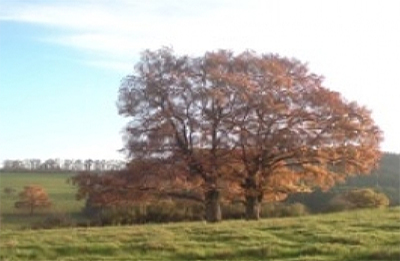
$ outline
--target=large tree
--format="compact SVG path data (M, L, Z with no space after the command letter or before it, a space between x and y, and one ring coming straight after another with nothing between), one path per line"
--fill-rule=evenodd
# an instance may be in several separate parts
M294 59L283 58L276 55L261 55L251 52L246 52L235 57L231 66L232 75L240 75L241 81L237 81L236 77L226 77L227 84L241 86L241 99L237 100L236 110L233 116L238 152L234 154L238 160L233 178L239 179L242 194L245 199L247 219L258 219L261 200L277 200L285 198L289 193L300 191L310 191L317 186L326 189L350 175L367 174L375 167L380 157L379 145L381 141L381 132L372 119L370 111L354 102L348 102L338 93L323 87L321 77L311 73L305 65Z
M217 221L221 219L220 206L221 192L226 191L244 197L248 219L259 218L259 204L266 199L282 199L289 193L297 191L308 191L316 187L328 188L348 175L370 172L380 157L379 148L382 133L374 123L368 110L354 102L348 102L339 94L323 87L321 77L309 72L306 66L297 60L282 58L276 55L259 55L250 51L234 56L230 51L211 52L199 57L178 56L170 49L165 48L154 52L147 51L142 54L141 61L136 65L134 74L126 77L119 90L119 113L131 119L126 128L126 149L132 159L139 160L165 159L177 163L171 174L172 181L180 180L177 184L185 184L191 188L200 188L206 207L206 220Z
M186 173L187 184L195 180L203 192L206 209L206 220L213 222L221 220L221 213L220 206L222 169L228 160L229 152L232 148L231 125L226 122L233 110L232 105L236 95L223 80L220 76L224 74L231 54L226 52L208 53L203 57L193 58L186 56L177 56L169 49L165 48L155 52L147 51L142 54L141 60L136 66L135 74L126 77L121 86L118 106L120 114L132 118L126 129L127 137L126 148L130 156L137 159L168 158L175 161L177 165L186 167L179 173Z

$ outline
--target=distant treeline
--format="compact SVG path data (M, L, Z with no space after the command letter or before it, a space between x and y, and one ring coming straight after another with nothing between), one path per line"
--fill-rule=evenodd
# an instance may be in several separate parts
M317 190L311 193L299 193L290 195L286 201L287 203L298 202L305 204L312 212L319 212L324 211L327 207L326 203L330 201L334 196L349 190L359 188L373 188L375 191L382 192L388 197L392 206L396 206L400 205L400 154L392 153L384 153L381 159L379 167L369 175L361 175L348 178L344 183L338 184L328 191L324 192L320 190Z
M345 183L338 184L328 191L317 190L311 193L298 193L290 195L285 203L301 203L307 206L313 212L321 212L328 208L327 204L334 196L346 191L357 188L372 188L379 192L383 192L390 200L390 205L395 206L400 205L400 154L386 152L383 155L378 168L369 175L361 175L348 178ZM89 159L83 160L70 160L50 159L43 161L36 159L28 159L24 160L4 160L3 167L0 171L7 172L68 172L91 171L101 171L118 170L122 169L126 166L125 162L118 160L93 160Z
M75 160L71 159L60 160L62 159L49 159L42 161L39 159L10 160L3 160L3 166L0 171L15 172L67 172L90 171L102 171L119 170L124 168L126 164L124 161L118 160L100 160L84 159L86 160L78 159Z

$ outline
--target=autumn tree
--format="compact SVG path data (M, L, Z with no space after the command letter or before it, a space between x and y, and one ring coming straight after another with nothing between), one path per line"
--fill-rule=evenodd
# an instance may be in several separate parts
M277 55L260 55L253 52L246 52L235 57L231 65L232 74L225 77L227 84L241 86L232 120L235 132L231 134L236 137L238 152L234 154L238 161L233 178L239 178L241 191L245 201L247 219L259 219L260 203L264 200L282 200L290 193L301 191L310 191L316 187L327 189L339 181L343 181L347 176L359 174L368 174L376 165L380 158L379 145L382 139L380 130L374 123L370 111L354 102L349 102L338 93L325 88L321 77L310 72L306 66L297 60L284 58Z
M228 63L230 54L224 52L216 53L207 53L204 57L196 58L175 55L171 49L164 48L155 52L147 51L142 54L141 61L135 66L135 74L126 77L121 85L118 105L120 115L132 118L126 128L126 148L133 159L141 159L168 158L184 168L180 171L174 171L184 176L175 179L184 184L198 184L197 188L201 188L205 204L206 213L206 220L213 222L221 219L220 201L223 171L220 171L228 161L232 143L230 134L232 126L226 122L233 110L232 103L236 95L220 77L228 67L223 65Z
M162 178L158 171L159 167L158 163L154 161L150 162L140 161L132 162L130 166L122 170L111 170L100 174L95 172L87 171L80 172L71 178L72 184L77 186L78 190L76 196L77 200L85 199L90 207L100 208L115 207L127 207L136 204L145 204L157 196L153 191L162 191ZM154 193L147 193L151 191Z
M29 209L30 216L34 213L34 209L39 208L46 208L51 206L51 202L46 192L42 187L35 185L28 185L30 186L25 186L23 191L19 194L19 198L20 200L15 203L15 207L18 208L22 208Z
M323 87L321 77L310 72L306 66L297 60L249 52L236 55L228 51L209 52L200 57L176 56L171 49L166 48L153 52L147 51L142 54L141 61L135 66L135 74L125 77L119 91L119 113L131 119L126 128L126 149L132 159L167 159L178 164L174 169L172 182L178 181L182 188L199 189L205 202L206 220L217 221L221 219L220 206L221 192L243 197L246 207L246 216L250 219L259 219L259 205L264 200L281 200L291 193L301 191L310 191L316 187L326 189L348 176L368 172L375 166L380 157L379 146L381 139L381 132L372 119L370 111L354 102L348 102L338 93Z
M86 200L84 212L102 222L109 222L109 214L119 212L114 218L120 219L124 219L124 215L131 216L133 212L139 208L145 213L148 206L166 203L171 203L172 198L180 200L191 201L201 201L199 195L192 190L189 192L183 192L182 187L189 188L178 181L170 182L179 175L173 173L178 169L175 164L170 164L168 159L158 159L142 160L132 160L123 170L117 170L107 171L99 173L87 171L81 172L71 178L72 183L78 187L76 198L79 200ZM173 166L174 170L169 169ZM170 177L172 174L174 178Z

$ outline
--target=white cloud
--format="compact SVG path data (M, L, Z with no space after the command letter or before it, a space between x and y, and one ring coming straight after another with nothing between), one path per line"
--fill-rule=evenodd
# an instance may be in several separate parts
M90 0L78 1L68 1L28 2L3 4L0 13L0 19L33 23L60 29L56 35L51 35L45 40L112 57L132 56L147 48L154 49L164 45L173 46L178 50L184 52L195 53L217 48L227 48L241 50L249 48L264 51L277 52L291 56L302 56L309 61L320 53L324 51L323 55L350 52L362 42L369 45L378 39L393 32L386 28L392 18L398 16L393 13L379 19L371 19L381 8L385 11L394 12L392 6L376 8L377 3L367 1L362 6L344 1L321 3L317 1L190 1L94 1ZM377 38L371 39L371 35L375 33ZM383 30L389 30L386 34Z
M90 66L97 67L104 69L112 70L121 73L121 75L127 75L133 72L133 64L129 61L124 62L124 61L117 60L113 61L108 59L106 60L84 60L81 62Z
M99 0L43 1L14 1L0 2L0 21L16 21L36 24L52 28L44 40L55 44L67 46L87 53L85 64L114 70L120 72L131 71L134 60L143 49L155 49L164 46L173 46L177 52L193 54L219 48L227 48L235 50L253 49L260 52L274 52L289 56L293 56L310 63L311 69L326 76L328 86L341 91L351 99L356 99L372 108L383 126L389 126L395 111L400 111L398 103L394 100L393 89L400 85L400 81L394 69L398 67L400 39L397 35L400 31L400 1L315 1L311 0L299 1L276 0L268 1L259 0L233 1L225 0L159 1L155 0L139 1L122 0L116 1ZM400 144L398 139L399 127L391 126L387 134L393 143ZM387 109L384 100L390 100L394 107Z

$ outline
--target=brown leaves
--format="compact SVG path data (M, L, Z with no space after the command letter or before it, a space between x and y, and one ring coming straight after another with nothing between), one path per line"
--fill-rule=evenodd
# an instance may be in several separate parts
M50 207L51 205L51 201L50 201L46 192L43 188L37 185L28 185L30 186L25 186L24 189L19 195L20 200L15 203L15 207L18 208L26 208L30 210L30 214L33 214L34 209L39 208L43 208Z
M209 186L228 187L227 191L244 195L238 188L245 178L256 178L257 192L267 197L281 198L296 191L307 191L316 187L327 189L347 176L371 171L376 165L380 157L379 145L383 135L373 120L369 110L343 98L340 93L322 87L323 77L310 72L305 63L273 54L259 54L249 51L236 55L230 51L222 50L208 53L199 57L177 56L172 49L165 48L154 52L146 50L136 68L135 75L128 76L121 85L118 105L120 114L131 118L126 130L126 148L132 158L148 162L155 159L174 159L176 163L165 169L144 170L138 172L170 178L169 189L183 187L194 190L204 189Z

